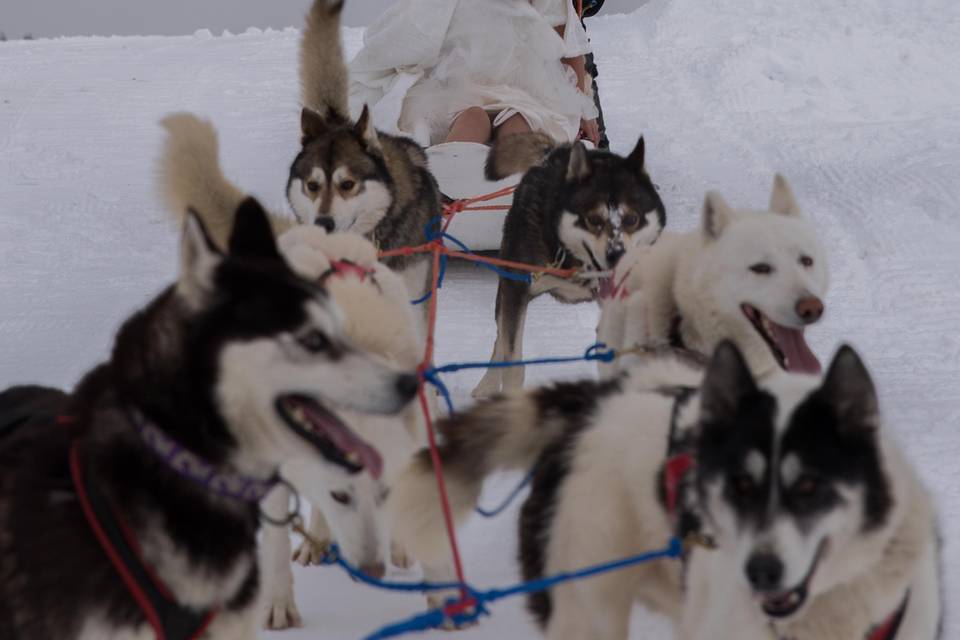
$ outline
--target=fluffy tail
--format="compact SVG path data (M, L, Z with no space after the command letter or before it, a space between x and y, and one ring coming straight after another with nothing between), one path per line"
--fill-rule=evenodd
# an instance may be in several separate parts
M546 447L564 432L567 424L564 417L550 415L551 408L555 409L555 399L546 396L562 392L560 386L518 395L498 396L483 402L438 424L437 428L444 438L439 451L448 495L456 521L462 521L471 513L476 504L486 477L494 471L516 469L529 470ZM390 501L395 539L417 559L428 564L441 564L449 559L443 515L429 450L422 450L399 476L392 490Z
M300 70L303 105L322 115L332 112L344 118L349 117L348 96L348 72L343 53L340 30L341 16L344 0L314 0L306 19L300 53Z
M527 132L507 136L494 142L488 155L485 168L485 175L488 180L499 180L518 173L525 173L528 169L541 163L552 150L558 146L556 141L549 136L541 132Z
M213 241L221 248L226 247L233 225L234 215L238 207L249 196L223 176L219 161L219 146L216 132L212 124L189 113L177 113L166 117L160 122L168 133L160 161L161 196L178 222L182 221L188 209L194 210L201 218ZM278 234L293 224L285 218L271 214L271 223Z

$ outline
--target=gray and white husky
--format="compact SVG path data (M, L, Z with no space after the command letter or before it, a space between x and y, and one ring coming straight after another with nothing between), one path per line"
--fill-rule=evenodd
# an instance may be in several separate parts
M583 278L566 279L551 275L542 275L527 283L500 277L495 308L497 334L491 361L521 360L525 315L531 299L546 293L567 304L595 300L600 286L600 274L612 270L626 250L655 243L665 225L665 208L646 171L644 139L640 138L634 150L625 158L606 151L588 150L580 141L570 145L558 145L543 133L514 134L495 142L488 157L487 172L489 179L499 179L525 170L505 220L500 258L530 265L577 269L592 273ZM490 368L474 391L474 396L485 397L500 391L522 387L524 368L514 367L507 369Z
M222 640L255 640L258 628L259 565L257 559L258 497L272 484L281 465L289 458L309 456L314 464L380 475L382 457L335 416L336 408L390 415L405 408L417 389L416 375L387 365L358 348L344 335L341 313L322 287L297 275L281 257L264 211L253 198L241 203L226 253L216 248L196 215L188 216L184 226L179 279L121 327L110 360L91 372L62 406L50 406L50 418L5 431L0 441L0 630L2 638L66 640L114 640L160 636L159 626L166 628L166 637L193 637L204 627L206 637ZM85 492L101 501L100 528L124 531L120 537L141 562L123 561L128 573L146 575L169 609L199 620L203 626L172 632L164 614L153 616L102 548L103 537L86 515Z
M883 424L873 382L857 354L849 347L840 348L824 377L779 372L758 384L735 345L723 342L705 370L674 356L656 357L617 380L560 385L492 399L439 425L446 441L441 451L448 492L460 520L470 514L486 476L499 469L536 469L531 491L520 516L520 560L526 580L625 557L662 547L671 535L704 534L715 542L716 549L690 548L681 562L664 560L564 585L530 597L528 606L548 638L555 640L625 640L632 606L636 600L674 620L681 640L931 640L937 636L941 612L935 508L927 491ZM442 568L449 560L429 456L423 454L397 484L393 494L397 533L420 559ZM688 455L689 469L671 478L666 461Z
M301 114L302 148L291 166L287 188L288 199L300 223L323 224L336 231L347 231L363 235L382 250L416 246L425 243L426 227L442 210L440 191L428 167L427 157L422 147L410 139L378 132L366 107L356 121L350 117L348 105L348 71L344 61L340 30L343 0L315 0L308 14L301 48L300 67L303 95L303 110ZM428 290L429 259L426 254L386 258L385 263L403 276L412 297L418 298Z

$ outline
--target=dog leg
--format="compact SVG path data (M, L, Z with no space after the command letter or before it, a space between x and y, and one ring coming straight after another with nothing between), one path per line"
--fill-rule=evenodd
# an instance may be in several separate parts
M528 285L506 280L499 282L496 308L497 336L491 361L498 362L515 360L522 357L522 333L526 311L530 299ZM505 369L489 369L471 395L476 398L487 397L498 392L522 387L524 378L523 368L514 367Z
M554 601L553 612L548 625L546 637L550 640L626 640L629 632L629 623L633 600L630 580L621 575L607 575L594 578L583 583L562 585L554 589L553 595Z
M265 524L261 547L261 561L264 573L265 591L264 598L263 627L272 630L280 630L302 625L302 620L296 605L293 586L294 582L290 561L291 549L289 535L286 528ZM290 493L286 487L278 486L267 496L262 505L264 510L271 518L282 519L288 514Z
M332 539L331 533L322 512L317 507L312 507L308 529L311 539L304 539L293 554L292 560L302 566L321 565L329 549ZM311 540L316 540L320 544L314 544Z
M503 360L505 352L505 345L504 340L505 332L502 326L502 301L504 294L504 281L500 280L498 286L495 307L495 319L497 326L497 334L490 361L495 363ZM471 395L475 398L483 398L491 396L499 392L501 387L501 369L488 368L478 384L474 389Z

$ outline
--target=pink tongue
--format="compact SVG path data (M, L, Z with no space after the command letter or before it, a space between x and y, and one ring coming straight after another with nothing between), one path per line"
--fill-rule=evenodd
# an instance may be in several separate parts
M821 373L821 365L817 358L810 349L805 340L802 329L784 327L771 322L770 325L773 329L773 336L777 344L787 359L787 371L812 374Z
M381 477L383 465L382 459L378 451L359 438L347 427L330 415L315 410L309 406L304 406L305 410L315 428L321 431L345 454L353 453L358 456L365 470L369 472L375 480Z

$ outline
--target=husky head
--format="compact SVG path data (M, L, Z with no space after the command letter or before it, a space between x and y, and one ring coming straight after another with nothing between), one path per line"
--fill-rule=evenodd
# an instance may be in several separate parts
M755 373L766 373L776 365L785 370L809 373L820 372L820 364L804 339L804 327L818 321L824 312L823 298L828 286L828 273L824 252L811 227L802 216L791 189L783 176L776 175L769 210L761 212L733 211L718 193L707 194L702 221L703 250L698 260L698 291L709 298L718 315L723 316L726 334L717 338L733 338L743 350ZM697 312L690 315L696 323Z
M700 429L697 452L697 488L702 511L716 535L720 550L735 562L736 570L764 613L774 619L795 616L808 601L861 570L869 562L858 555L866 538L879 534L890 519L894 501L880 441L878 401L871 378L855 351L846 345L838 351L825 377L781 374L770 379L764 388L758 387L738 349L727 341L717 348L702 384Z
M287 190L288 199L298 219L302 222L322 225L329 231L353 232L362 235L371 233L394 203L393 184L368 108L364 109L355 125L333 112L323 115L305 107L301 114L302 137L302 149L291 167Z
M665 225L665 208L645 169L645 143L641 136L635 148L627 158L603 151L589 151L579 142L574 143L570 151L562 197L563 207L559 222L559 237L565 249L589 268L601 271L612 270L626 250L655 242Z
M257 202L249 198L239 207L226 256L213 245L197 215L187 215L182 245L181 273L172 294L183 311L182 356L174 375L192 375L184 384L203 397L196 403L206 407L206 421L227 432L224 438L233 445L223 457L239 469L258 474L274 472L283 460L305 452L353 473L365 469L378 476L382 465L380 454L355 435L334 413L335 407L380 415L399 412L416 393L416 376L393 369L354 347L343 335L340 313L322 288L296 275L279 254L266 214Z
M368 435L384 454L384 468L381 477L375 478L369 474L351 474L332 466L311 464L309 460L298 458L285 464L282 470L283 475L322 512L331 534L344 558L370 576L378 578L384 576L391 556L390 520L386 502L397 474L411 459L417 446L408 431L382 419L350 414L345 416L348 423L355 425L359 433Z

